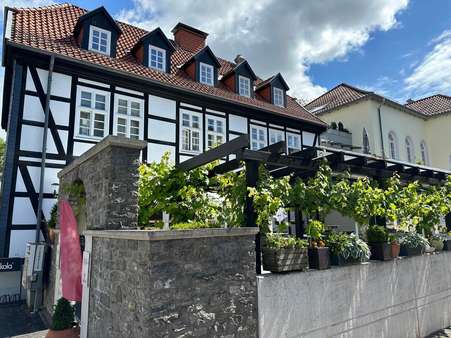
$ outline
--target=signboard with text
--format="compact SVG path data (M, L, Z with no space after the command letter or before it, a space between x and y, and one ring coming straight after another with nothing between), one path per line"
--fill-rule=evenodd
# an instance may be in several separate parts
M0 273L3 272L7 272L20 271L24 260L23 258L15 257L13 258L0 258Z

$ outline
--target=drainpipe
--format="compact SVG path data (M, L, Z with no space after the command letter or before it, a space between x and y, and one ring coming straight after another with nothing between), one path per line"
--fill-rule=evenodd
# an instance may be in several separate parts
M40 179L39 194L37 215L36 232L35 242L39 242L40 236L42 214L43 196L44 185L45 169L45 164L47 152L47 138L49 119L49 110L51 91L51 87L55 57L52 53L50 60L47 82L47 87L45 103L45 108L44 113L45 115L42 148L42 153L40 175Z
M378 111L379 132L380 132L381 151L382 158L385 159L384 143L383 134L382 124L381 109L382 106L385 102L385 98L382 98L382 101L379 105L377 109Z

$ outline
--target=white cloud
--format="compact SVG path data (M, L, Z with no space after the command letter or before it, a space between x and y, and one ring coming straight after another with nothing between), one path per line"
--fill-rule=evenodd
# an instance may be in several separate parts
M424 58L422 61L415 65L411 74L404 80L406 93L413 97L417 98L437 93L444 93L449 95L451 92L451 29L445 31L438 37L431 41L432 49Z
M232 59L239 53L245 56L259 75L266 77L281 71L292 89L292 94L306 99L310 99L322 93L326 89L314 84L308 73L309 66L315 63L322 63L337 59L343 59L351 52L357 50L369 40L371 33L377 30L386 31L397 26L396 14L407 7L409 0L345 0L305 1L291 0L287 1L263 0L257 2L249 0L210 1L186 0L134 0L133 8L122 10L118 15L119 19L151 30L159 26L169 35L170 30L179 20L210 33L208 40L209 44L217 55Z

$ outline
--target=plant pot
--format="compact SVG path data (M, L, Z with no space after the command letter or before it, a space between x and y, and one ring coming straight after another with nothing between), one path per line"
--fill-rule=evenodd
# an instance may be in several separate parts
M429 241L431 246L436 250L434 251L442 251L444 248L444 241L443 241L439 239L433 239Z
M328 247L318 247L314 248L309 248L308 250L308 254L309 268L314 269L322 270L323 269L329 269L330 267L330 252Z
M392 242L394 243L391 243L391 250L392 258L398 258L400 253L400 244L396 242Z
M340 266L356 264L361 263L361 261L357 259L350 258L346 259L343 256L339 255L331 254L330 257L331 265L336 266Z
M78 326L76 327L63 330L54 330L50 329L47 334L45 338L79 338L80 336L80 329Z
M387 243L370 243L371 257L372 260L378 260L385 261L393 259L392 252L392 248L391 244Z
M444 241L444 245L443 250L447 251L451 251L451 239L448 239Z
M404 245L401 245L400 250L400 256L413 256L420 255L424 252L424 248L420 247L411 248Z
M263 247L263 269L273 272L303 271L308 268L308 259L307 248L295 248L277 249L273 248Z

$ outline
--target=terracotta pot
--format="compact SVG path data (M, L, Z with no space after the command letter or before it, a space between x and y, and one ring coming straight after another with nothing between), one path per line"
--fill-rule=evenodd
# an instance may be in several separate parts
M78 327L74 327L76 328L72 328L63 330L49 330L46 336L46 338L79 338L80 336L80 328Z
M391 253L393 258L398 258L400 253L400 244L396 242L392 242L391 245Z

